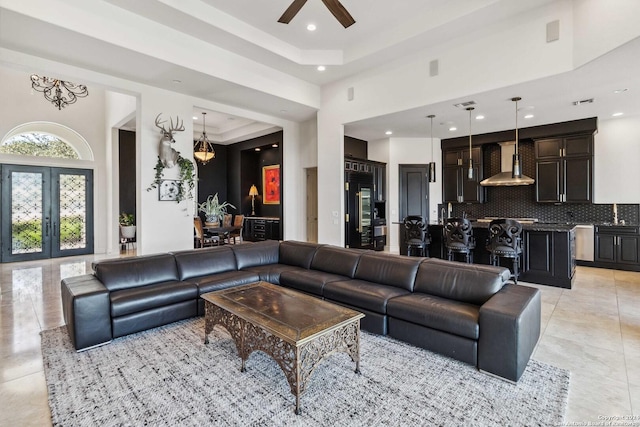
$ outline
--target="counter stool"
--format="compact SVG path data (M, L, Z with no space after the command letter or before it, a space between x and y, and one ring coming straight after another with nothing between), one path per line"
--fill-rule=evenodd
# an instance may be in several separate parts
M430 243L430 239L426 225L421 216L406 216L403 221L405 236L405 241L407 245L407 255L412 257L413 250L418 250L418 256L429 257L428 247Z
M512 259L514 282L517 283L519 272L519 259L522 252L522 226L517 220L511 219L497 219L490 222L489 227L489 238L486 248L490 253L491 264L495 266L499 266L499 258L508 258Z
M464 254L466 263L473 263L473 249L475 249L475 240L473 236L473 230L470 220L466 218L448 218L443 229L445 244L447 250L448 260L454 260L455 254Z

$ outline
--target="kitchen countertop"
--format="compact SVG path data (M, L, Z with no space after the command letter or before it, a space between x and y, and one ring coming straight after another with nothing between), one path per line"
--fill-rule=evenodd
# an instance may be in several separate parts
M638 227L638 224L631 224L627 223L623 224L615 224L608 222L577 223L556 223L536 222L534 223L522 223L523 230L530 231L551 231L566 232L570 231L579 225L607 226L624 227ZM472 219L472 227L477 228L488 228L489 222L479 222ZM443 225L441 224L429 224L432 225Z

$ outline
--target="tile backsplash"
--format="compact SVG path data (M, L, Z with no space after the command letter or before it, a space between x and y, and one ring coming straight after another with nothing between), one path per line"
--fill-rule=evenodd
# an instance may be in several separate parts
M539 203L535 202L535 184L527 186L501 187L486 187L486 202L482 204L452 204L452 216L462 216L465 212L469 218L498 217L525 218L537 218L540 222L562 223L566 222L587 223L609 222L613 221L613 204L573 204L567 203L559 204ZM483 148L484 156L484 176L488 177L500 172L500 146L492 144ZM535 165L534 148L532 142L521 142L519 146L523 167L523 174L535 178ZM618 218L628 224L635 225L640 224L640 204L617 204ZM442 207L446 209L446 205L439 205L439 213Z

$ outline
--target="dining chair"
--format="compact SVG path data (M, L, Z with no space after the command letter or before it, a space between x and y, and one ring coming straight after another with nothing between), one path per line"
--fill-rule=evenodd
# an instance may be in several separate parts
M241 244L242 242L243 229L244 219L244 214L240 214L235 216L233 226L236 227L240 227L232 231L229 235L229 239L233 238L233 244L237 243L236 242L236 238L239 237L240 241Z
M202 221L200 217L194 217L194 226L196 243L198 247L202 248L206 246L213 246L219 244L219 240L218 236L210 236L205 233L203 228Z
M232 225L232 219L233 215L231 214L224 214L223 218L223 222L222 226L225 227L231 227Z

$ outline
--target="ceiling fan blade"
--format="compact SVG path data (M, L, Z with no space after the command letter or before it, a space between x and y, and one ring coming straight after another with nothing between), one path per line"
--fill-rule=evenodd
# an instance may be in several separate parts
M322 1L339 22L346 28L347 28L356 22L350 14L338 0L322 0Z
M278 20L278 22L288 24L296 15L304 5L307 0L294 0Z

